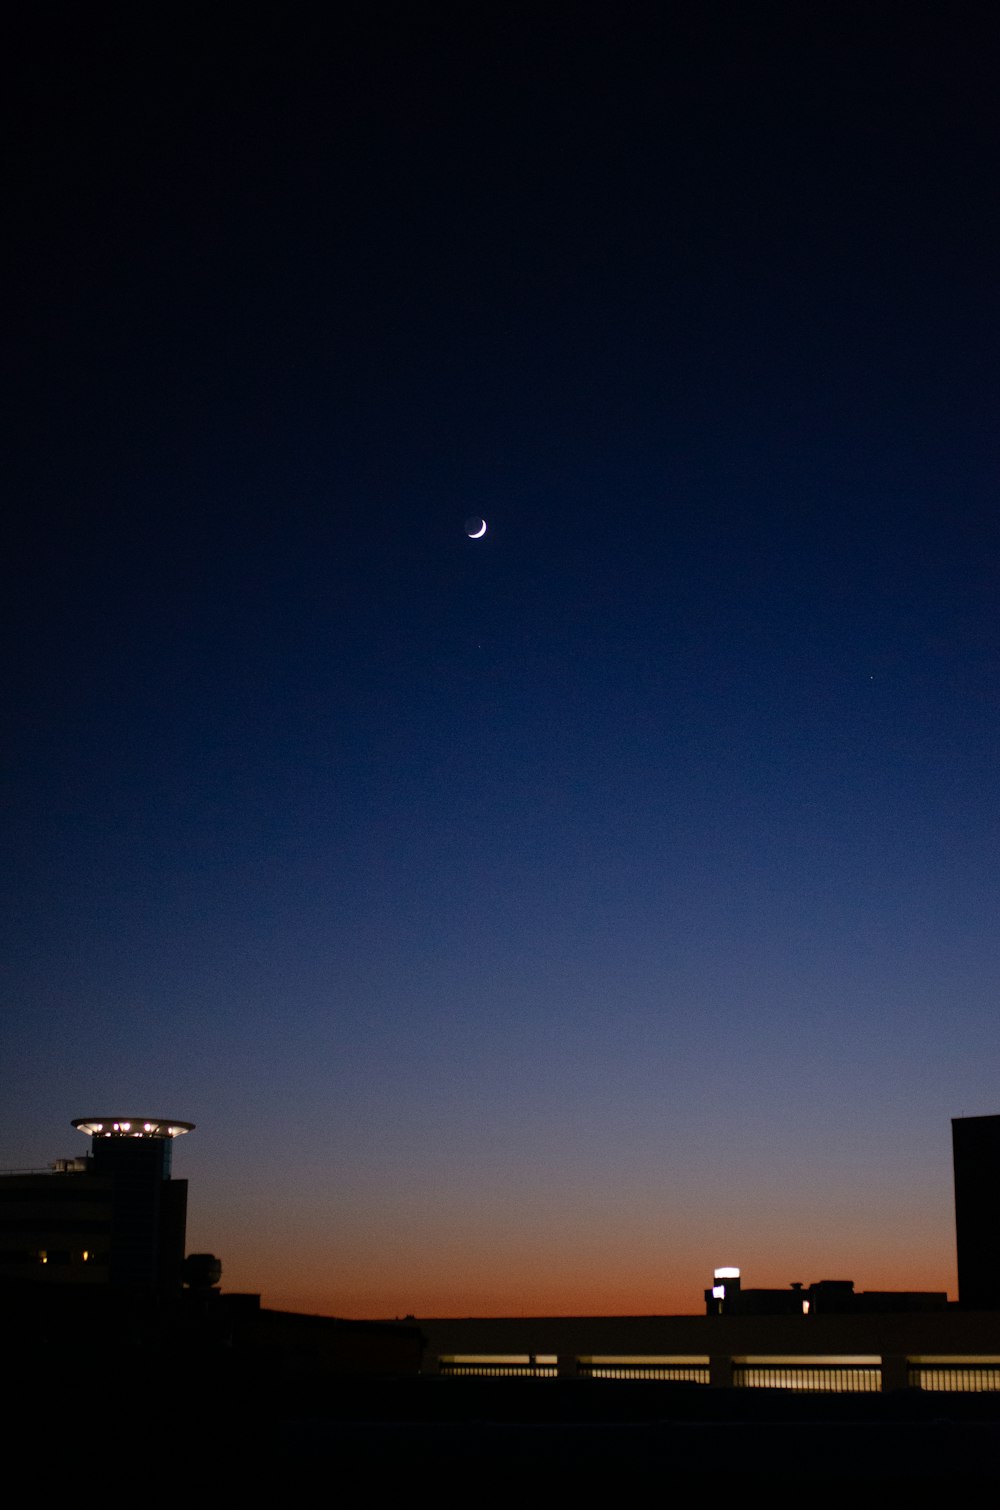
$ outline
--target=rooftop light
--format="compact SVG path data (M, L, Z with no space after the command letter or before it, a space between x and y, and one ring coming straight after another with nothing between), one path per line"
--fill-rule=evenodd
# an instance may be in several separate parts
M77 1130L94 1137L129 1136L143 1138L171 1139L194 1130L194 1124L173 1119L161 1119L155 1118L143 1119L134 1117L125 1119L99 1118L86 1118L76 1119L71 1123Z

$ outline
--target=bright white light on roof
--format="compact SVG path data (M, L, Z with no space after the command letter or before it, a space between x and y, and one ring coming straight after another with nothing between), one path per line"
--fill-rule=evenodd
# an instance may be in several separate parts
M736 1267L722 1267L714 1269L714 1276L716 1280L725 1279L736 1279L740 1277L740 1269Z
M173 1138L193 1130L194 1124L186 1122L176 1122L163 1119L132 1119L107 1122L84 1118L74 1120L72 1125L82 1132L107 1138L117 1135L135 1138L151 1137L160 1138Z

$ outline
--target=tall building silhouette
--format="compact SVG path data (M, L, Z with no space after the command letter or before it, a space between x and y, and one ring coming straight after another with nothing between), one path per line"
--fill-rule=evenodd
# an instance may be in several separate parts
M180 1289L186 1237L187 1181L171 1179L172 1139L193 1129L193 1124L164 1118L109 1117L76 1119L73 1126L93 1138L89 1157L57 1160L50 1170L7 1175L0 1183L0 1277L8 1281L30 1281L48 1286L111 1287L118 1290L162 1292Z
M1000 1115L952 1119L956 1230L959 1303L965 1309L988 1310L997 1308L1000 1273Z
M111 1380L132 1375L141 1361L159 1400L190 1389L193 1375L203 1403L210 1399L213 1425L220 1393L245 1404L244 1383L255 1389L288 1378L417 1373L424 1339L415 1325L319 1317L262 1308L258 1293L224 1293L218 1288L223 1266L212 1253L185 1255L187 1181L171 1178L172 1142L194 1126L174 1119L117 1116L76 1119L72 1125L93 1140L88 1155L57 1159L45 1170L0 1171L0 1321L11 1377L34 1379L39 1398L70 1359L76 1371ZM134 1405L142 1424L159 1422L148 1389L112 1386L119 1427L122 1410Z

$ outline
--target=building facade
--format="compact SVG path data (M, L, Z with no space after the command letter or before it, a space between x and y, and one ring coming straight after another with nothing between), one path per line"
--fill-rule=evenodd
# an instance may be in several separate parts
M82 1286L167 1292L180 1288L186 1236L187 1181L171 1179L171 1151L174 1138L193 1129L193 1125L172 1119L115 1117L75 1120L73 1126L92 1137L91 1152L87 1157L57 1160L48 1170L13 1172L0 1179L0 1280L54 1286Z

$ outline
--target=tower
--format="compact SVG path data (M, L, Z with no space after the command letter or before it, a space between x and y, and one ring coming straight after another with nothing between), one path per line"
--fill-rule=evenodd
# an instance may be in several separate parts
M1000 1131L1000 1115L952 1119L956 1230L958 1269L959 1303L965 1309L990 1310L1000 1307Z
M90 1157L56 1160L48 1171L20 1171L0 1179L0 1280L53 1288L107 1288L161 1293L180 1288L186 1230L187 1181L170 1179L170 1156L173 1138L191 1130L194 1125L168 1118L79 1118L72 1125L93 1138Z

